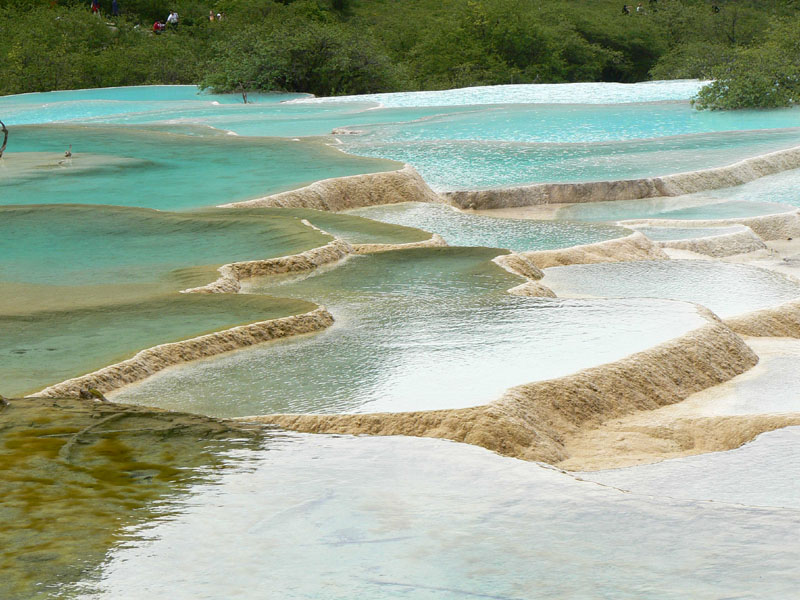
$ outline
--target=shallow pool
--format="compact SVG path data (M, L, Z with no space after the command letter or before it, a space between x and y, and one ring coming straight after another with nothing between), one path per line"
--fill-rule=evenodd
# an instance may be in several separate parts
M753 266L700 260L659 260L575 265L546 269L542 283L550 287L559 295L585 295L598 297L653 298L665 298L700 303L722 318L774 306L800 297L800 283L785 275Z
M132 357L137 351L160 344L177 341L244 324L311 311L316 306L308 302L262 296L176 293L171 295L153 296L126 302L110 302L106 300L96 305L80 306L68 309L31 311L26 314L0 315L0 393L11 397L34 392L46 386L79 376ZM75 288L73 294L86 293L85 289Z
M396 169L402 166L388 161L359 158L345 154L318 142L238 137L192 126L182 126L170 132L153 127L145 129L111 126L50 125L12 128L7 151L0 163L0 205L69 203L137 206L171 210L205 207L252 198L299 187L320 179ZM71 145L73 157L64 159L64 153ZM32 166L29 153L36 153Z
M789 212L793 210L788 205L763 201L764 199L755 196L750 200L727 200L723 198L713 198L703 194L686 196L668 197L561 205L551 214L551 218L595 222L613 222L637 219L713 220L751 217Z
M742 225L733 225L735 226L705 227L675 227L639 226L635 228L652 240L657 241L672 241L709 237L746 232L750 229Z
M460 212L448 206L418 203L405 203L395 205L377 206L354 210L348 213L388 223L420 228L440 234L451 246L482 246L507 248L514 251L543 250L604 241L628 235L631 231L624 228L605 225L573 223L562 221L540 221L497 218Z
M669 460L649 465L579 474L583 478L648 496L667 496L677 499L691 499L742 505L749 507L769 507L791 509L796 514L800 506L800 483L797 478L800 462L796 449L800 439L800 427L790 427L761 434L754 441L732 450Z
M354 258L338 268L299 281L276 285L266 279L259 290L274 295L307 299L327 306L338 322L323 333L266 345L163 372L139 384L122 389L113 396L117 401L153 404L219 416L238 416L282 412L360 412L405 411L472 406L490 402L514 385L566 375L585 367L609 362L653 346L706 323L693 305L666 301L622 300L609 301L526 298L509 295L504 290L523 282L488 261L501 250L474 248L440 248L413 250Z
M167 595L178 600L205 597L320 599L352 598L434 600L480 598L666 599L752 597L776 599L791 597L796 589L796 564L800 556L796 532L800 524L797 511L713 503L655 495L627 494L530 463L502 457L481 449L440 440L282 434L262 450L240 453L250 464L224 473L214 485L197 485L181 505L180 513L146 528L132 529L129 541L111 552L104 566L81 583L75 598L120 600ZM795 479L787 478L787 491Z

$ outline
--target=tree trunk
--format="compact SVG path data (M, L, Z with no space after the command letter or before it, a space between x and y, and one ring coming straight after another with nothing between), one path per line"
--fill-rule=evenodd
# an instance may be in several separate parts
M2 158L3 153L6 148L8 136L8 131L6 127L2 121L0 121L0 131L2 131L4 135L3 143L0 147L0 158Z

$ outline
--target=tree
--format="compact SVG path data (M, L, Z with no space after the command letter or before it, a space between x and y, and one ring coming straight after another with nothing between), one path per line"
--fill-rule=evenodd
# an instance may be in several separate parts
M737 50L729 61L712 70L713 82L701 90L693 103L696 108L713 110L726 109L785 107L800 104L800 30L792 19L779 22L768 31L763 42L756 46Z

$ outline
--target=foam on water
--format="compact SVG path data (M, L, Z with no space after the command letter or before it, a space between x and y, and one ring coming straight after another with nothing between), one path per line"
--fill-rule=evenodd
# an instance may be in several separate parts
M125 388L114 396L119 401L153 404L221 416L239 416L280 412L345 412L405 411L482 405L500 396L505 389L517 384L560 376L645 349L706 323L692 305L660 301L590 301L529 298L508 295L504 291L522 281L488 262L499 250L442 248L413 250L353 258L335 270L299 281L278 285L267 280L259 290L276 295L308 299L326 306L338 321L332 328L312 337L289 340L163 372L138 385Z
M722 318L774 306L800 297L800 282L781 274L752 266L697 260L670 260L576 265L546 269L543 283L560 295L585 295L605 297L640 297L665 298L695 302L707 307Z
M526 84L486 86L430 91L369 94L357 96L344 96L321 98L305 98L292 101L298 103L360 102L368 99L387 107L451 106L468 105L537 103L542 104L556 103L577 104L605 104L678 100L689 100L708 82L695 80L644 81L632 84L590 82L561 84Z
M785 598L794 594L800 548L795 533L800 524L797 512L637 495L576 480L568 475L456 443L408 438L361 438L278 434L262 451L239 453L250 461L245 468L225 473L215 485L197 485L173 518L133 531L129 543L112 551L104 567L77 587L76 598L124 600L167 595L178 600L202 597L317 599L351 598L437 600L476 597L515 599L531 598L618 599L709 597Z
M507 219L467 214L446 206L418 203L405 203L394 205L371 207L349 211L349 213L393 224L415 227L438 233L452 246L478 246L501 247L516 251L549 249L596 242L626 236L630 231L617 227L566 222Z

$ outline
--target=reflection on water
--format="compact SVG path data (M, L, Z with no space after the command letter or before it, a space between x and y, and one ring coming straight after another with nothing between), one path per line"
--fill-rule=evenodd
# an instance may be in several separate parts
M579 369L615 360L675 337L705 323L692 305L660 301L592 301L522 298L504 292L521 281L488 261L499 253L497 249L439 248L397 252L355 258L333 271L281 285L266 279L261 290L270 294L309 299L326 306L338 321L331 329L313 336L288 340L165 371L140 384L122 390L114 397L120 401L146 403L215 415L238 416L279 412L405 411L480 405L497 398L510 386L569 374Z
M109 547L129 539L123 528L168 517L175 508L175 501L193 484L218 478L225 466L235 464L233 451L258 444L255 430L236 429L198 416L156 412L136 407L124 407L84 400L14 400L0 412L0 565L0 596L5 600L31 600L35 598L63 598L59 588L84 576L103 560Z
M665 298L700 303L721 317L725 317L770 307L800 297L800 283L782 274L752 266L699 260L670 260L588 264L546 269L544 283L560 295L586 295L600 297L638 297Z
M405 203L397 205L377 206L354 210L349 213L389 223L419 228L438 233L452 246L474 246L501 247L515 251L544 250L603 241L628 235L630 230L618 227L603 225L549 221L506 219L467 214L446 206L420 203Z
M227 472L216 486L196 486L175 518L147 530L147 540L114 550L101 570L78 587L77 598L127 600L144 596L182 599L207 598L313 598L323 600L349 598L435 600L479 597L521 600L534 598L583 599L788 598L794 594L800 547L796 535L800 522L797 512L629 494L575 479L557 471L495 455L479 448L439 440L406 438L351 438L292 434L266 452L256 452L247 473Z

